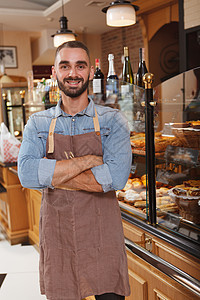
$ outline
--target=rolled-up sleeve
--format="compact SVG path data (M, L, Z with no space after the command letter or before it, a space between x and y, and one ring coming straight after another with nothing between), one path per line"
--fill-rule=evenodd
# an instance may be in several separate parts
M130 140L130 132L127 121L120 111L116 111L111 121L111 132L107 137L104 144L103 151L103 160L104 164L91 169L98 183L102 185L104 192L107 192L113 190L123 189L128 179L130 173L132 158L132 154Z
M52 187L51 184L56 162L56 160L45 159L45 147L40 137L39 139L34 117L31 117L25 127L22 144L20 148L18 159L18 176L22 185L27 188L36 189L40 189L48 187Z

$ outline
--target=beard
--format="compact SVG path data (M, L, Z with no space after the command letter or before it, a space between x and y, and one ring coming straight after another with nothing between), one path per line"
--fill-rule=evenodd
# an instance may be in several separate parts
M58 86L61 91L67 96L71 98L75 98L80 96L88 87L89 83L89 75L87 80L84 84L82 78L75 77L75 78L70 77L66 78L63 79L63 82L59 81L58 77L56 76L57 78ZM74 87L66 87L64 84L64 83L69 80L77 80L82 82L82 86L80 88Z

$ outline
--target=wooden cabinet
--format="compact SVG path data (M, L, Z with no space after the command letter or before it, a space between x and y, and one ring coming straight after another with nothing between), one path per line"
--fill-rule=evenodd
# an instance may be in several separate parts
M128 259L129 272L129 276L131 288L131 295L128 297L126 297L126 300L175 300L173 299L180 300L196 300L200 298L190 291L190 290L176 282L137 256L132 253L128 251L127 255Z
M40 215L41 197L41 193L40 191L27 189L26 192L27 205L28 209L29 225L29 238L32 243L37 245L38 247L39 245L39 219Z
M188 274L200 281L200 260L189 254L177 248L153 235L148 233L141 229L123 220L124 233L125 237L139 245L143 247L152 253L168 262Z
M9 241L13 244L19 243L24 241L28 239L28 220L27 207L24 190L21 185L18 178L17 174L14 174L8 167L4 166L0 166L0 182L3 187L5 191L0 193L0 224L2 229L5 233Z
M137 255L128 250L127 253L129 272L129 276L131 288L131 296L126 298L126 300L156 300L173 300L200 299L200 296L198 296L181 284L177 282L153 266ZM133 225L126 221L123 221L124 232L125 238L126 238L146 249L153 254L188 274L194 278L200 281L200 260L177 248L157 237L144 231L144 230Z

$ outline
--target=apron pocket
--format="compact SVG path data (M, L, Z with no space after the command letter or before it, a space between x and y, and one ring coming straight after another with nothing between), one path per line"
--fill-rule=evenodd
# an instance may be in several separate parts
M76 230L76 234L77 250L82 250L90 248L95 248L100 247L101 243L101 218L102 218L99 206L99 199L95 199L91 194L87 193L82 193L80 192L78 193L83 195L79 195L77 203L78 204L76 209L75 210Z
M44 215L42 219L43 235L43 241L47 246L48 247L62 249L67 249L73 251L74 251L74 239L73 222L71 219L70 207L68 211L64 211L51 208L51 212L47 214Z

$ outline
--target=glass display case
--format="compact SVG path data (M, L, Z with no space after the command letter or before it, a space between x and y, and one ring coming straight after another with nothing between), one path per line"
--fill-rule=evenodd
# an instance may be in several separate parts
M125 101L119 96L119 107L128 118L131 128L131 142L133 157L132 171L126 185L123 190L117 191L117 195L123 218L137 224L144 225L147 230L170 240L174 245L178 245L193 255L195 252L200 259L199 246L200 242L200 142L200 67L181 74L166 81L151 90L152 96L146 89L146 101L144 101L145 90L136 86L133 87L134 92L132 96L125 97ZM124 102L130 102L127 109L124 109ZM149 96L149 103L147 99Z
M42 101L42 94L37 95L36 93L30 94L27 82L16 82L12 83L3 83L0 85L1 107L1 123L3 121L13 135L21 139L24 128L30 115L38 111L44 110L52 106L54 106L57 104L54 102L49 102L47 103ZM34 88L34 92L36 92L36 88Z
M27 83L25 82L21 82L17 83L5 83L1 84L1 112L2 116L1 117L1 121L5 123L11 133L16 136L21 136L25 124L24 115L24 109L22 101L27 102ZM23 100L19 92L23 90L25 90L25 97Z

